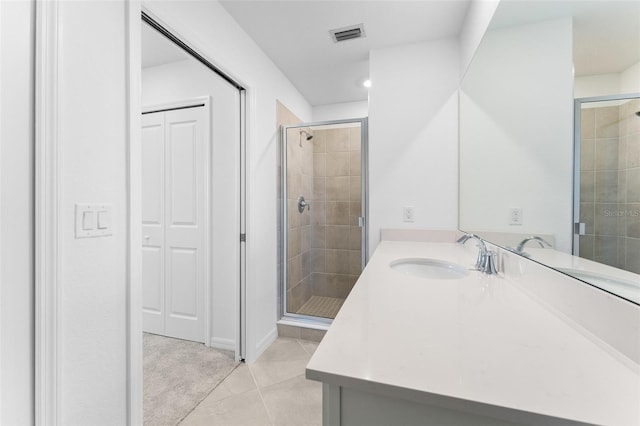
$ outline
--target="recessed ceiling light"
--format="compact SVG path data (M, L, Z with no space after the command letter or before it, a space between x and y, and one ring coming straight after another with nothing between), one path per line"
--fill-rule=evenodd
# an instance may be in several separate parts
M371 86L371 81L370 79L366 79L363 83L363 86L367 88L370 88Z

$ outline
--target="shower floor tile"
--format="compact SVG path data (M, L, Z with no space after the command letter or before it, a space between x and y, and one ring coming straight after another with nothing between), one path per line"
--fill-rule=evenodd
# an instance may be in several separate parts
M343 303L344 303L344 299L340 298L336 298L319 296L311 296L311 298L296 312L297 314L322 317L327 318L335 318Z

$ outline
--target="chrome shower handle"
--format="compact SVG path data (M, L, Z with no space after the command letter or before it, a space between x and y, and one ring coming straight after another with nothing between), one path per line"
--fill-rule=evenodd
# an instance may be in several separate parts
M305 200L304 196L300 195L298 199L298 211L301 213L303 213L304 209L307 208L307 210L310 210L310 204Z

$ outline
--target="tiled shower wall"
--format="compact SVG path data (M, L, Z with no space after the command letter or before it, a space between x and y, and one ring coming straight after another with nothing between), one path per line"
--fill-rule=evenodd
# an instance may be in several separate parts
M581 161L580 204L581 222L586 223L586 235L580 236L580 256L634 272L640 273L640 117L635 114L640 108L640 100L635 99L618 106L611 106L583 109L581 127Z
M307 141L304 135L300 136L300 129L288 129L287 138L287 266L287 311L296 312L312 295L312 255L311 246L312 237L311 212L316 208L312 195L314 172L314 147L311 141ZM300 195L311 205L301 213L298 209L298 201Z
M286 146L287 154L286 172L281 168L280 173L286 173L287 194L286 271L286 289L287 311L296 313L313 295L345 299L361 273L361 230L358 224L358 218L361 214L361 132L359 127L314 130L314 138L309 141L300 136L300 129L288 129ZM278 104L278 125L299 123L298 119L282 105ZM299 195L303 195L311 207L300 214L297 208Z
M282 270L283 260L281 253L285 238L288 245L287 260L288 276L286 288L288 302L291 306L287 310L292 311L298 310L300 297L292 297L293 291L298 294L304 289L300 285L303 280L300 278L302 258L302 248L306 245L302 244L301 237L303 233L301 223L299 213L295 210L296 214L287 218L287 232L284 239L281 227L282 223L278 219L278 271ZM299 124L301 120L277 100L276 105L276 123L278 130L284 125ZM283 194L282 179L283 168L278 154L278 175L277 179L278 195L278 217L282 217L282 198ZM293 180L297 182L303 171L303 164L294 160L291 176L287 175L287 181ZM298 195L289 191L287 205L291 215L293 211L291 198ZM302 158L301 152L293 150L291 157ZM289 137L296 137L300 134L292 130ZM282 303L282 293L278 292L278 304ZM278 149L283 149L281 143ZM307 294L309 291L309 285L307 285ZM297 306L291 302L297 302ZM306 217L308 222L308 216L307 212Z
M312 295L340 298L346 298L361 272L361 229L358 225L358 218L361 214L361 131L359 127L315 130L313 142L314 156L313 200L311 212L313 229L312 240Z

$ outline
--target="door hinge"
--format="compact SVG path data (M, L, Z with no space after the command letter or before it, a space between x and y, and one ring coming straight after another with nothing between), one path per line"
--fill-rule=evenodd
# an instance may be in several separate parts
M585 235L586 233L586 224L584 223L574 223L574 234L579 235Z
M358 217L358 226L360 227L364 227L364 223L365 221L364 217Z
M240 233L240 242L246 242L246 234L242 233L241 235Z

